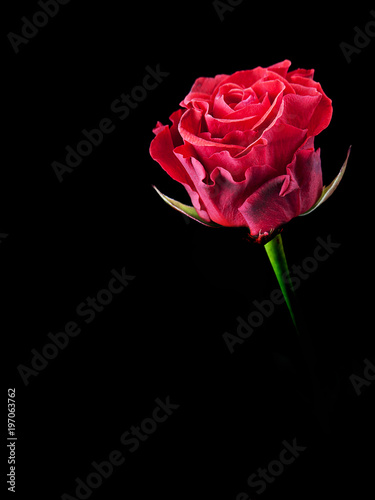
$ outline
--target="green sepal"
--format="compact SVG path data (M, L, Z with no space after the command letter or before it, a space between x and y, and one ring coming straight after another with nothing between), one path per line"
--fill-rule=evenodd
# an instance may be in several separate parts
M213 222L208 222L199 216L195 208L191 206L184 204L165 195L158 190L156 186L152 186L163 200L169 205L173 208L191 218L207 226L212 227L218 228L222 226Z
M329 198L333 193L336 189L342 178L345 172L350 153L351 149L350 145L346 158L346 159L340 170L338 174L335 178L328 186L324 186L321 195L317 201L309 210L299 216L303 216L309 214L313 211Z

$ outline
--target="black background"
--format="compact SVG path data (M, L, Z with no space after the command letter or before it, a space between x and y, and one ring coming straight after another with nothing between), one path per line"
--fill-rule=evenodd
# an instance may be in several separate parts
M254 3L246 0L220 18L211 2L107 2L71 1L16 54L7 38L8 32L21 33L22 15L31 18L39 9L37 2L4 2L3 56L3 160L0 172L0 233L9 235L0 240L1 292L1 325L6 387L16 387L16 494L16 498L60 498L65 493L75 497L76 477L86 480L94 462L106 461L113 450L119 450L127 460L89 496L94 499L203 498L235 499L242 490L253 499L259 495L246 484L248 476L278 457L285 439L307 448L260 496L266 498L339 498L345 493L359 499L371 498L374 448L374 383L357 395L349 378L354 373L363 376L364 358L374 359L373 336L372 210L373 162L373 68L375 41L371 41L347 63L339 43L353 43L355 25L362 29L371 18L370 8L358 2L332 8ZM282 235L290 265L313 255L317 236L341 244L301 285L297 293L309 331L321 385L315 405L304 358L285 307L281 305L232 355L223 341L223 332L236 333L238 315L247 318L253 300L265 300L277 285L263 248L245 241L243 230L209 228L186 219L166 205L152 189L152 183L173 198L189 203L185 190L166 175L147 153L157 119L165 124L196 78L272 64L288 58L293 68L316 68L315 78L333 101L334 114L331 124L315 141L321 152L325 185L336 176L351 143L352 152L344 179L332 198L309 216L290 221ZM51 166L52 161L64 162L66 145L74 147L83 138L81 130L96 128L103 118L110 118L117 128L60 183ZM31 366L32 348L40 352L49 340L46 334L61 332L68 321L77 321L83 331L25 386L18 371L19 365ZM75 312L80 303L108 285L112 269L121 270L136 277L89 325ZM156 398L167 399L180 407L132 454L119 440L123 433L152 415ZM113 101L142 83L146 66L157 67L170 74L122 121L110 110Z

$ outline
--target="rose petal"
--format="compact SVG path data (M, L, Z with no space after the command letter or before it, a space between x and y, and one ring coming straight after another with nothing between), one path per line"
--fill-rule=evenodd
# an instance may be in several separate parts
M171 120L172 124L171 128L170 126L170 131L174 147L176 147L183 144L183 140L178 131L178 125L180 121L181 117L185 110L179 109L171 115L169 119Z
M294 206L296 194L292 193L287 197L281 197L279 194L286 177L287 176L283 175L272 179L265 183L246 199L246 200L239 208L240 213L242 214L250 230L251 236L256 236L262 233L269 233L290 220L295 216L296 211Z
M275 122L268 127L261 135L258 139L239 155L235 158L248 155L249 163L258 165L263 163L271 165L280 173L285 173L285 169L292 159L294 154L303 144L307 137L307 130L298 128L286 123L279 119L275 119ZM262 146L255 149L256 144Z
M291 82L295 81L296 78L301 77L306 78L312 80L314 76L314 69L303 69L299 68L288 73L286 77L287 80Z
M188 143L194 147L200 157L206 157L217 151L226 150L231 150L234 155L242 151L245 147L234 144L221 143L223 142L219 140L215 141L205 138L203 133L201 135L202 121L203 113L191 108L186 111L182 117L179 124L179 132L185 143Z
M315 125L312 120L318 106L322 98L323 97L317 91L314 96L308 95L302 95L290 94L284 97L284 107L282 115L280 118L282 122L291 124L295 127L302 129L307 129L307 134L311 136L314 135L315 129Z
M210 114L205 115L204 119L206 123L208 131L210 132L212 137L222 138L227 134L232 131L242 131L251 130L253 126L259 119L259 114L264 114L269 107L269 103L268 101L263 104L256 105L260 111L259 113L255 112L254 115L246 116L242 118L232 119L219 119L214 117Z
M174 154L173 152L174 146L170 130L168 126L159 126L157 130L157 135L151 142L149 151L152 158L157 161L170 177L180 183L189 184L190 180L185 170Z
M283 61L275 64L268 67L267 70L278 74L284 78L286 77L289 68L291 64L291 60L285 60Z
M324 186L318 199L307 211L302 211L301 216L306 215L310 213L318 207L330 197L336 189L342 179L345 172L350 153L352 147L350 146L347 153L346 159L340 170L338 174L334 179L328 186Z
M265 74L265 69L261 67L258 67L251 70L244 70L236 72L233 74L228 76L220 82L220 86L221 86L227 83L235 84L239 85L243 88L248 88L255 84L258 80L263 78Z
M238 209L242 202L244 195L246 186L246 182L236 183L228 171L222 168L217 168L211 176L212 184L209 185L201 183L198 187L198 191L204 203L211 220L221 225L231 227L246 226L246 222Z
M260 100L263 95L267 94L272 103L287 87L279 80L264 80L262 79L255 83L252 88Z
M291 163L286 169L289 180L287 188L280 191L280 196L285 196L298 189L298 205L297 210L299 215L314 204L321 192L323 187L322 178L320 154L320 150L308 149L304 149L297 152Z
M321 95L321 99L311 119L309 126L309 133L315 136L317 135L328 126L331 120L332 116L332 101L326 95L322 89L320 84L308 78L302 77L299 75L295 75L293 78L293 83L314 89Z
M312 205L319 195L322 185L320 159L319 151L305 149L297 152L293 160L287 169L287 174L276 177L265 183L251 195L247 199L239 209L248 224L252 236L271 232L300 214L307 206Z
M201 77L196 80L191 89L189 93L179 105L183 107L188 107L192 99L201 99L209 98L212 94L217 86L224 80L229 76L227 75L221 74L214 77Z

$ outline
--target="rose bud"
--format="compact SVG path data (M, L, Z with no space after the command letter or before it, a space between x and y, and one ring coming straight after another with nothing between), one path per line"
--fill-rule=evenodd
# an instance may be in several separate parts
M313 81L314 70L299 69L289 72L290 61L286 60L266 68L257 67L251 70L239 71L231 75L220 74L213 78L198 77L188 95L180 104L181 108L170 115L171 126L158 123L153 131L156 135L150 146L150 154L172 178L183 185L189 194L193 206L182 204L158 192L163 199L176 209L208 226L248 227L251 235L257 242L265 243L275 235L283 225L295 217L309 213L327 199L336 188L344 173L348 156L336 179L327 187L323 187L320 154L320 150L314 150L314 138L329 125L332 115L332 104L317 81Z

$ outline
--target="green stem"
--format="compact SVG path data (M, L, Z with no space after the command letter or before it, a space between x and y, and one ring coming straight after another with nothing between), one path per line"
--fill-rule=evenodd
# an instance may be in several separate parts
M283 246L281 234L279 234L264 246L276 276L289 310L290 315L296 330L299 335L298 338L301 351L303 358L304 368L310 377L313 394L313 402L315 409L315 413L324 431L329 430L327 421L328 413L327 401L331 400L332 396L328 399L325 399L326 393L322 392L323 388L321 381L323 377L327 378L327 373L322 373L318 377L318 367L309 330L298 307Z
M288 308L292 320L298 334L298 331L295 314L293 310L294 294L293 286L291 280L288 266L283 246L281 234L279 234L265 245L265 249L274 271Z

